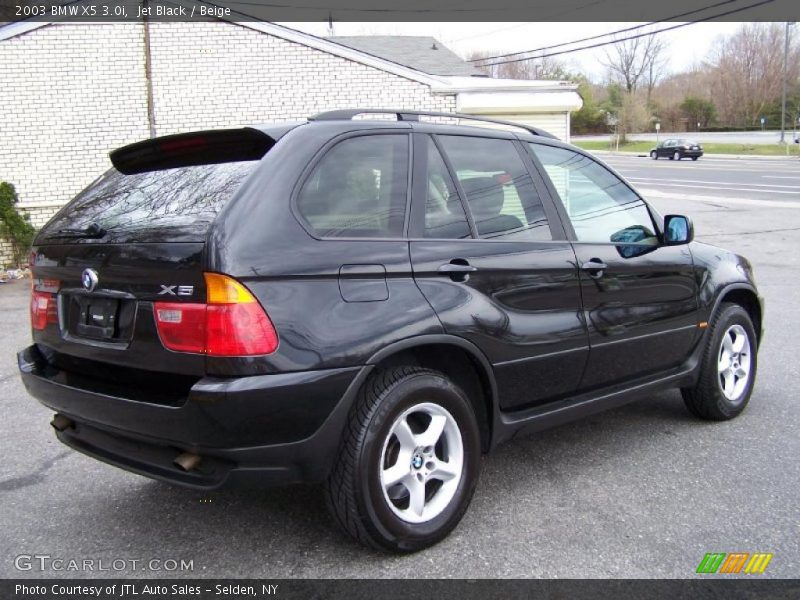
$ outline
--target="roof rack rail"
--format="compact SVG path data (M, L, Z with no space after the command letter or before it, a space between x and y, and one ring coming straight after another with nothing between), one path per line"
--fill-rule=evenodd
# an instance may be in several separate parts
M554 135L544 130L528 125L520 123L460 113L455 113L390 109L341 109L320 113L308 118L309 121L351 120L354 116L365 114L394 114L398 121L419 121L419 116L440 117L445 117L489 123L513 127L524 130L538 136L557 139Z

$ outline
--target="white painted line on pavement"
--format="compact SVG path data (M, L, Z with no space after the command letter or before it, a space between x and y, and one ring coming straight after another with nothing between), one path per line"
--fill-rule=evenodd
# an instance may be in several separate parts
M692 183L719 186L744 186L748 188L756 187L761 188L786 188L800 191L796 185L759 184L752 183L736 182L730 183L718 181L690 180L681 179L677 181L682 184L687 183ZM656 178L630 177L630 181L653 182L665 182L671 184L676 181Z
M640 188L639 192L646 198L670 199L706 202L716 204L724 204L741 205L759 207L769 207L793 209L800 209L800 202L787 201L762 200L746 198L730 198L680 194L673 194L653 189L648 189Z
M654 183L662 187L671 187L695 189L705 189L718 190L721 192L739 192L762 193L776 194L793 195L800 195L800 190L794 191L771 190L747 188L720 187L717 185L689 185L668 183L650 182L652 184Z
M710 166L702 167L694 165L684 165L664 164L666 165L650 166L648 170L653 170L658 169L679 171L680 170L684 172L689 171L733 172L742 173L764 174L765 169L761 167L746 168L744 165L738 166ZM607 160L606 163L618 170L629 168L634 168L634 166L629 164L616 164ZM797 169L769 169L770 172L777 173L797 173ZM645 165L636 165L635 167L641 169L646 169Z

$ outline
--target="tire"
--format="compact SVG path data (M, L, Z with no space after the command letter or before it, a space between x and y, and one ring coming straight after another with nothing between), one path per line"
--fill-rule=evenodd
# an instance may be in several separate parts
M338 455L326 485L326 502L337 524L352 538L373 548L399 553L415 552L435 544L447 536L458 524L471 501L479 475L481 448L478 424L470 402L466 395L443 374L433 370L406 366L375 371L360 391L344 431Z
M658 159L658 155L656 151L654 149L650 154L651 159L656 160Z
M697 161L699 157L695 157L697 156L693 157L692 158L693 161Z
M673 160L681 160L682 157L681 156L680 152L676 151L673 155Z
M682 395L687 408L693 415L706 420L722 421L731 419L739 415L748 404L753 388L757 371L757 339L751 319L747 312L738 304L722 303L709 328L707 345L700 366L699 378L695 387L681 389ZM731 374L727 376L721 368L726 365Z

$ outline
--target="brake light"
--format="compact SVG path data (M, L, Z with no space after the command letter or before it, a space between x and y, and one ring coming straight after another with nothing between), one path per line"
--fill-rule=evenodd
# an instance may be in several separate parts
M189 137L163 140L158 143L158 148L166 153L173 153L185 150L204 148L208 147L208 142L207 138L200 136L196 137Z
M214 273L205 273L207 300L205 304L158 302L154 304L155 318L159 335L163 345L170 350L219 356L245 356L271 354L278 346L278 336L266 312L245 286L230 277Z
M53 293L39 291L34 289L31 295L30 311L32 328L35 330L44 330L49 323L58 323L56 297Z

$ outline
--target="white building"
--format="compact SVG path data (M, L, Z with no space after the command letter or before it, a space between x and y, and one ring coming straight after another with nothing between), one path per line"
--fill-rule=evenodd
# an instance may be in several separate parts
M566 82L504 80L473 76L472 69L442 46L430 45L431 56L426 56L419 42L381 43L370 52L358 48L358 38L320 38L271 23L218 21L199 23L16 23L0 28L0 106L4 107L0 141L0 179L16 185L21 209L29 214L34 225L41 226L56 210L110 166L107 155L114 148L156 135L303 118L328 109L360 107L379 107L473 113L514 120L544 128L562 139L569 140L569 112L582 106L574 84ZM9 260L0 239L0 267Z

